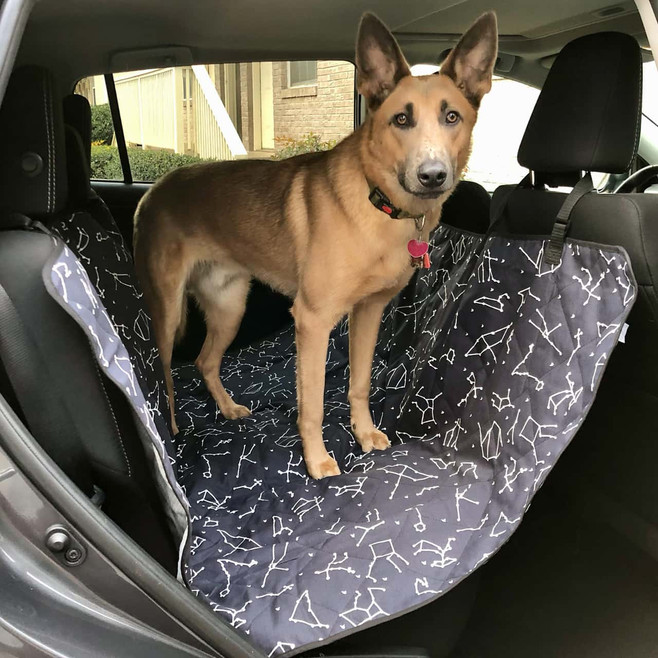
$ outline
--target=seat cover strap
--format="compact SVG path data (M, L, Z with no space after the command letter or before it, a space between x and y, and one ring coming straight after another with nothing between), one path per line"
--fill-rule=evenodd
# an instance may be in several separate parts
M558 265L561 259L564 243L569 227L571 218L571 214L578 201L585 195L593 190L593 181L589 171L584 177L580 179L566 198L557 215L548 244L544 250L543 261L549 265Z

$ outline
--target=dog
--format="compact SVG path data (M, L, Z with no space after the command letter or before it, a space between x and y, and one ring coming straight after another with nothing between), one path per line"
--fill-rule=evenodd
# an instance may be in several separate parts
M166 379L173 432L177 432L171 364L173 345L185 330L187 296L192 294L206 317L207 335L196 364L223 416L235 420L251 413L232 399L218 378L223 355L239 329L252 277L291 297L297 348L298 425L307 471L314 480L340 474L338 464L327 452L322 435L325 364L330 331L343 316L349 315L349 398L352 432L364 452L389 448L388 437L374 425L369 408L371 366L384 306L410 281L415 265L422 264L424 245L439 221L442 205L460 179L470 154L472 132L482 97L491 89L498 39L495 13L484 13L462 37L436 74L414 78L394 36L376 16L368 12L361 18L356 45L357 86L369 109L364 124L329 151L304 154L281 161L253 160L202 163L179 168L160 179L142 199L135 213L135 265L152 321Z

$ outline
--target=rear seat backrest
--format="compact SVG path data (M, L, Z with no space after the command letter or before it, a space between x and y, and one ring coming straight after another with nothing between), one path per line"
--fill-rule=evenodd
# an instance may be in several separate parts
M582 198L572 211L569 238L604 244L620 245L628 251L640 292L630 316L627 340L613 351L595 402L585 422L551 479L555 483L570 477L580 485L586 482L632 513L653 524L658 524L658 481L655 476L654 458L658 433L658 287L658 196L647 194L590 194ZM519 162L533 171L537 187L533 189L498 188L493 198L492 217L505 202L505 226L511 234L550 234L557 212L567 195L546 190L542 184L579 178L581 170L614 173L626 173L632 165L639 137L641 98L641 54L636 40L625 34L603 33L579 38L565 47L554 63L535 108L519 150ZM618 445L630 441L635 449L624 451L624 463L619 460ZM588 282L583 275L583 284L596 294L596 282ZM625 286L624 272L619 272L619 286Z
M39 379L32 388L40 398L36 403L60 416L57 426L42 428L30 420L29 408L35 406L35 400L22 400L17 385L13 392L36 439L67 474L91 496L95 485L105 494L104 510L115 522L173 572L176 561L175 551L130 407L115 386L99 370L86 337L74 320L51 298L44 284L44 266L52 264L62 245L40 231L17 230L16 215L36 219L63 236L74 253L91 241L103 239L114 246L107 252L116 260L124 259L123 267L129 267L130 255L90 214L85 198L68 199L65 135L60 102L49 73L33 66L14 72L0 111L0 281L19 315L22 340L29 346L32 366L21 375ZM93 283L95 269L109 267L107 262L94 262L82 255ZM80 149L81 140L68 140ZM109 212L103 222L112 222ZM71 186L83 189L80 182Z

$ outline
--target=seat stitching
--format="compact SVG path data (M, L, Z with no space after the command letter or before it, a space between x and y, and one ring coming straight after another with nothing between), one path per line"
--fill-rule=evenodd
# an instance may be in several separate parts
M52 197L51 180L52 158L51 150L50 127L47 102L47 80L44 74L43 83L43 94L44 112L46 124L48 161L47 182L47 208L48 212L52 212Z
M52 86L52 81L48 80L48 85L50 104L50 110L48 114L48 117L50 129L50 137L52 144L52 160L51 164L52 184L52 209L54 212L57 192L56 173L56 156L57 158L56 148L54 115L54 100Z
M640 74L638 78L639 83L638 98L636 120L635 129L634 146L629 162L626 166L626 170L630 169L638 149L641 126L642 106L642 95L643 73L641 55L640 56Z
M101 373L97 364L95 362L95 368L99 378L99 382L115 426L116 432L125 460L128 472L128 477L132 476L130 464L126 449L119 428L118 423L104 385Z
M604 108L602 115L603 119L600 124L595 143L590 155L588 171L593 171L593 161L597 158L601 142L609 107L611 102L614 98L614 94L615 86L611 85L608 92ZM621 61L622 59L618 52L614 77L610 76L616 83L620 76Z

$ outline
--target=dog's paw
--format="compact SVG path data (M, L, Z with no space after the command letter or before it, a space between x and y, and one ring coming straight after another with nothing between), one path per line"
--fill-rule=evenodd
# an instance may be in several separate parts
M221 410L224 417L228 419L233 420L246 417L250 415L251 411L246 407L242 405L235 404L231 405L231 406Z
M326 458L316 463L314 462L306 462L308 472L311 477L316 480L332 476L340 475L341 472L335 459L328 456Z
M373 450L384 450L390 447L390 442L386 434L375 428L373 428L357 435L357 440L361 446L363 451L367 453Z

